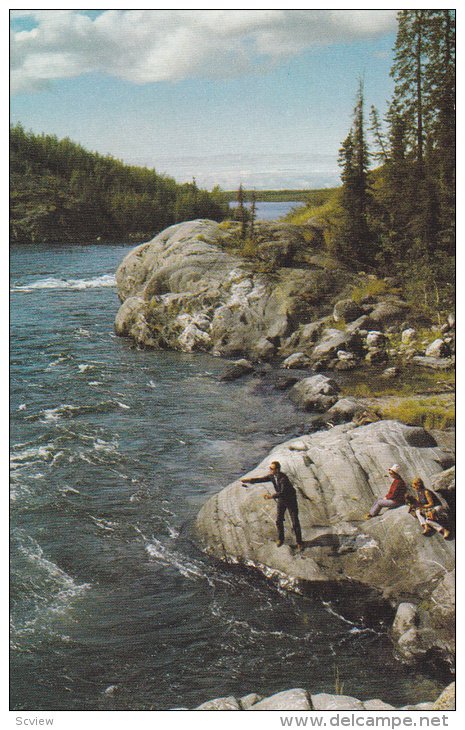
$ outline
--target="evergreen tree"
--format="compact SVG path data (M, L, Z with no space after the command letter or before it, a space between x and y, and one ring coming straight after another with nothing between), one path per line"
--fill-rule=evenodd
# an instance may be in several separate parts
M393 101L405 116L412 149L415 153L415 158L419 168L417 174L422 174L424 141L425 113L424 96L425 74L425 52L428 16L428 10L403 10L398 13L398 32L396 37L394 62L391 71L391 75L394 79L395 85Z
M369 158L365 135L364 116L364 98L363 83L360 81L353 118L353 125L340 150L339 163L342 169L341 177L342 185L341 201L342 217L339 234L335 241L336 252L347 263L358 266L371 262L373 253L371 245L372 240L368 225L368 208L371 198L368 179L368 162Z
M386 141L383 133L378 111L374 105L372 105L370 111L370 125L369 130L372 134L377 148L373 154L372 152L372 157L382 162L386 162L388 154Z
M418 239L425 250L430 251L439 244L453 252L454 238L450 223L454 219L455 159L455 26L452 10L406 10L398 13L399 25L395 49L396 54L391 74L396 82L390 117L395 120L395 127L391 131L391 139L396 139L401 126L399 117L403 117L404 155L414 166L409 165L410 174L407 179L402 174L402 208L409 208L407 231L411 238ZM404 170L405 166L391 150L391 174L397 167Z
M247 217L245 205L245 200L242 182L239 186L237 194L238 212L238 216L241 223L241 238L245 240L247 233Z
M256 210L256 194L254 189L251 196L250 220L250 238L253 240L255 236L255 232Z

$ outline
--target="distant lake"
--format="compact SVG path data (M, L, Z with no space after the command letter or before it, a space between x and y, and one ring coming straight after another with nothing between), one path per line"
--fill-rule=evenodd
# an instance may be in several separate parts
M305 204L299 201L274 201L270 202L264 201L260 201L256 203L257 220L275 220L284 216L296 207L300 207ZM236 208L238 204L235 200L229 203L230 208ZM250 208L251 203L246 203L246 207Z

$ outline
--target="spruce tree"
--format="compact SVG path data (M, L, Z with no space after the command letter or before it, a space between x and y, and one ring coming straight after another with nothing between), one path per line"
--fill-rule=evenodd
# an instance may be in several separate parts
M255 236L255 232L256 210L256 194L254 189L251 196L250 220L250 238L253 240Z
M371 237L368 225L368 209L371 198L368 177L368 168L369 156L365 136L364 113L364 98L363 83L360 81L353 117L353 125L340 150L339 163L342 169L341 177L342 185L341 201L342 213L342 220L339 233L336 239L336 249L338 254L343 260L352 265L359 266L372 262L372 256Z
M387 149L387 145L383 131L377 108L372 104L370 111L370 125L369 130L372 134L377 148L373 154L372 152L372 157L382 162L386 162L388 154Z
M422 173L425 126L424 90L425 78L425 48L426 42L428 14L428 10L403 10L398 13L398 30L395 46L395 56L391 74L395 81L394 100L405 116L412 149L415 153L415 158L419 168L418 175Z
M247 230L247 218L245 206L245 200L242 182L239 186L237 194L238 212L238 216L241 223L241 238L244 239L246 238Z

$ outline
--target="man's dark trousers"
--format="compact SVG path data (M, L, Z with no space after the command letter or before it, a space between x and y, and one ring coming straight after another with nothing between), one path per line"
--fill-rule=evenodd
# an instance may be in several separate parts
M282 497L277 499L277 513L276 524L278 531L278 539L282 542L284 542L284 518L286 510L288 509L296 539L298 545L302 543L302 539L301 528L298 515L298 510L297 499L283 499Z

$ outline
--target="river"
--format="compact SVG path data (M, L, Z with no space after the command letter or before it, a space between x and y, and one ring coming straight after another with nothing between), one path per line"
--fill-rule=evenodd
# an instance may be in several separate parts
M256 691L267 695L296 685L333 693L337 672L346 692L362 698L379 697L396 705L434 699L443 681L421 674L394 661L385 628L347 620L336 606L315 595L306 597L286 592L255 573L211 563L189 540L189 525L204 500L263 459L270 447L300 431L302 419L282 394L257 394L255 381L219 382L226 362L209 356L138 350L112 332L118 304L113 272L129 248L118 245L70 246L25 245L13 247L11 257L11 577L12 625L11 703L14 710L145 710L195 706L212 697Z

